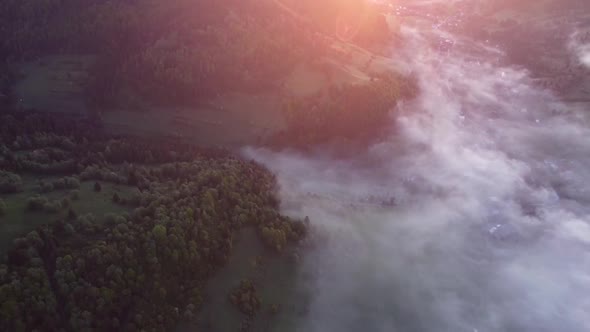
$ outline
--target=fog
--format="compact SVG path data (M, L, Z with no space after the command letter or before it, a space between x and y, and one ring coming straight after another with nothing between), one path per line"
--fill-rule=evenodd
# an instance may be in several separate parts
M560 102L549 92L534 87L526 70L500 65L503 51L441 31L406 26L401 29L408 41L393 57L401 69L418 77L421 93L415 100L401 104L392 114L389 138L372 146L355 158L333 159L326 154L305 155L289 151L275 152L251 147L243 152L278 174L283 213L298 217L309 216L313 224L312 247L304 255L299 279L312 295L304 314L297 319L297 331L453 331L549 331L553 332L590 331L590 125L584 113ZM442 53L432 41L441 38L452 39L454 47Z
M580 63L590 69L590 28L578 28L571 34L569 42L568 47L573 54L577 58Z

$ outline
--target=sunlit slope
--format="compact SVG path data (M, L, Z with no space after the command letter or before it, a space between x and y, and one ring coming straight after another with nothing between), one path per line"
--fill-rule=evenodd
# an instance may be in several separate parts
M226 15L216 14L222 21L233 22L227 29L235 29L249 37L239 43L243 52L255 54L266 47L260 43L280 45L279 40L290 36L281 36L281 26L291 26L292 34L305 36L293 41L289 49L289 63L280 65L281 69L246 89L239 84L234 86L211 83L214 90L204 95L196 86L192 95L183 81L184 72L194 67L214 68L209 76L216 77L222 70L216 66L229 67L229 63L203 63L199 57L182 62L174 57L173 48L164 52L162 47L175 47L177 36L166 42L159 41L148 49L150 57L168 64L179 75L170 82L157 67L156 76L146 76L145 83L136 89L129 82L135 80L134 73L114 72L120 79L108 91L100 92L102 98L114 98L113 102L97 107L88 98L89 89L92 97L96 95L96 66L101 66L101 55L73 53L63 56L44 56L34 61L24 61L20 67L20 79L16 85L15 92L18 106L27 109L85 114L98 112L108 128L116 133L183 137L202 144L230 146L255 143L285 128L282 107L285 98L301 98L324 93L332 87L367 84L374 75L392 70L389 59L363 47L364 40L353 38L341 38L336 30L326 29L333 24L326 21L326 27L314 24L318 18L289 1L282 2L268 0L258 6L263 9L250 8L244 13L237 11L243 7L225 7ZM180 11L171 6L156 6L156 17L164 18ZM178 16L178 20L192 24L188 18L196 13L190 11ZM381 16L372 8L371 19L363 17L363 26ZM359 17L341 16L350 25L360 24ZM251 79L260 73L255 66L243 73ZM272 58L284 58L282 46L271 50L277 56ZM209 33L207 28L198 23L196 33ZM386 38L390 31L385 27L378 27L384 29L380 38ZM357 34L368 33L369 28L359 28ZM180 0L175 6L182 8L188 5ZM175 87L166 98L158 96ZM223 82L234 82L223 73ZM340 11L349 7L335 6L335 10ZM282 16L281 20L269 20L273 16ZM153 90L160 90L157 95L149 92ZM112 79L104 76L105 84ZM211 27L219 23L211 20ZM179 28L178 33L184 33L184 28ZM233 34L225 33L224 38ZM188 79L198 79L198 75Z

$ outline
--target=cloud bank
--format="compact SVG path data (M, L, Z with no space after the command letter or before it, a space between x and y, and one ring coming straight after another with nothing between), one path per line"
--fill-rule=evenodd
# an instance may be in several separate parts
M320 155L303 155L293 152L275 152L252 148L243 152L277 173L285 213L295 216L310 216L315 234L323 240L305 255L300 279L311 295L304 314L294 320L298 323L290 330L311 332L340 331L467 332L502 331L561 332L590 331L590 152L590 130L580 114L569 110L546 92L537 90L531 85L525 72L494 64L499 52L439 31L425 31L406 26L402 30L410 38L397 65L412 69L419 79L422 94L416 100L401 105L392 116L390 137L353 159L337 160ZM439 36L453 39L455 48L444 56L430 45Z

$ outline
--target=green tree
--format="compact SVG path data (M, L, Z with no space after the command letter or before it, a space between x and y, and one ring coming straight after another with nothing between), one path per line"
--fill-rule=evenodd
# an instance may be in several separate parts
M48 201L46 197L38 195L36 195L29 198L28 197L27 204L27 209L31 211L39 211L43 210L46 204L48 204Z
M0 193L15 193L21 190L22 181L19 175L12 173L4 171L0 171Z
M158 224L159 225L155 225L152 230L153 237L160 241L166 239L167 233L167 229L164 225Z

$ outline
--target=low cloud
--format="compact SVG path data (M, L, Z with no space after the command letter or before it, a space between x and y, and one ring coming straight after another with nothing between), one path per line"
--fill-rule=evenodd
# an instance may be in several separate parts
M582 29L575 32L570 36L570 40L568 45L570 50L581 64L590 69L590 30L586 29Z
M294 216L311 216L315 234L323 239L304 256L300 282L307 288L311 299L303 316L294 318L297 331L402 331L471 332L498 331L567 332L590 330L590 146L590 130L579 121L574 112L556 112L552 105L559 104L551 95L533 88L525 72L492 64L498 53L483 49L471 52L473 45L455 36L456 48L444 57L431 47L431 33L404 27L404 33L412 35L398 64L413 69L420 82L421 94L416 100L402 105L392 116L390 137L353 159L337 160L320 155L304 155L292 152L275 152L253 148L245 150L244 154L264 164L277 174L284 212Z

